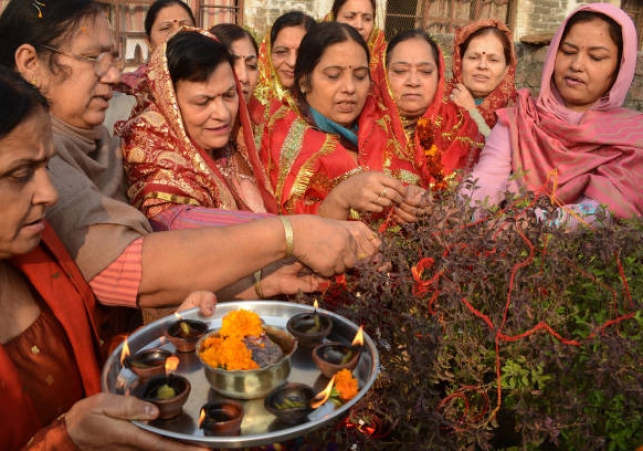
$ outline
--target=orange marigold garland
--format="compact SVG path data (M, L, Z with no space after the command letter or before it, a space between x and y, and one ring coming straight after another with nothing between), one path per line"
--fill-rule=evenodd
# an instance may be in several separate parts
M228 370L247 370L260 368L258 364L252 359L252 352L243 341L246 336L261 336L264 332L261 319L256 313L241 309L228 313L223 317L221 329L218 336L211 336L205 339L200 350L201 357L206 363L215 368L222 368Z
M432 122L427 118L420 118L417 123L416 134L423 149L425 157L427 170L432 180L432 188L436 190L443 190L447 185L443 172L442 157L442 151L438 148L434 142L434 135L435 131Z

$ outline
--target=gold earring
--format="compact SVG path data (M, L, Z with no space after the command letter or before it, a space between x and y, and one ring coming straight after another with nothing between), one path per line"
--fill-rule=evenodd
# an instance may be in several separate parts
M34 86L38 85L37 84L37 82L36 78L32 78L29 83L33 85Z

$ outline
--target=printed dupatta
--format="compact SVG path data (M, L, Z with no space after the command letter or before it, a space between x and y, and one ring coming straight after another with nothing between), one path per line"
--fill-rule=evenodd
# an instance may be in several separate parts
M374 85L376 91L390 115L392 138L400 142L406 149L404 153L409 156L413 155L414 165L421 173L421 186L427 188L444 179L452 178L455 172L461 169L470 170L477 161L485 140L478 130L478 126L465 111L445 98L444 57L438 46L439 71L438 86L432 102L414 127L410 128L412 135L405 127L405 122L390 90L386 66L386 54L383 63L377 68L380 72L379 77L383 82L379 85Z
M223 172L212 156L198 146L188 135L185 129L167 65L166 43L159 47L150 60L147 79L151 96L150 102L140 115L129 120L122 129L124 163L130 187L128 192L131 202L151 217L174 204L187 204L219 209L276 212L276 205L256 151L248 111L242 96L241 87L235 75L239 105L238 122L231 136L235 141L230 144L232 149L228 160L236 167L235 172ZM212 39L217 39L205 30L186 29L190 31L197 31Z
M535 100L526 89L519 92L515 107L498 111L499 123L509 127L511 140L513 172L525 175L519 181L535 192L545 186L557 205L574 203L584 196L605 204L616 217L623 218L643 215L643 197L640 193L640 182L643 178L643 114L621 107L633 80L637 57L637 41L635 27L628 15L620 8L607 4L593 3L579 7L576 11L592 11L604 14L613 19L621 26L623 37L623 53L619 71L612 88L587 111L579 113L566 108L553 80L554 66L563 31L572 13L561 25L553 39L544 65L539 96Z
M449 95L456 83L463 83L462 64L462 56L460 51L460 47L469 37L469 36L481 28L492 27L496 28L505 34L510 44L511 61L508 64L508 68L507 72L495 90L486 96L482 102L476 107L484 119L487 125L491 128L496 124L497 120L496 111L513 104L516 96L515 79L516 64L517 60L513 43L513 36L511 32L504 23L498 21L493 19L482 19L455 30L452 62L452 79L447 85L445 95Z

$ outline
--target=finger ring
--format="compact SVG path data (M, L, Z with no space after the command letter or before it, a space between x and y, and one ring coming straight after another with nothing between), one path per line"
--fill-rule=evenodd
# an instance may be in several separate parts
M379 206L381 206L380 200L381 198L381 194L378 194L376 201L376 204Z
M387 192L387 188L384 188L381 193L380 196L381 197L386 198L387 196L386 197Z
M374 241L377 237L378 236L374 235L370 237L367 240L370 242Z

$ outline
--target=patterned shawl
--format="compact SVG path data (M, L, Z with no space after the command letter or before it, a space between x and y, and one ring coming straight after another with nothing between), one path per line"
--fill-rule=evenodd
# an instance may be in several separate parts
M270 106L269 118L264 127L261 148L261 155L277 198L280 213L286 214L303 213L315 213L319 205L333 188L351 175L365 170L382 171L408 184L419 182L419 169L415 167L414 154L407 155L392 133L390 121L382 106L370 93L358 120L358 149L353 148L349 143L337 135L323 132L299 111L307 111L305 106L295 109L275 100ZM357 150L357 163L353 154Z
M566 109L553 80L554 65L562 34L568 19L562 24L553 39L544 66L539 97L534 100L527 91L519 92L516 107L499 111L499 122L507 126L511 132L512 166L514 173L525 172L521 181L528 189L536 191L545 186L557 203L562 205L576 202L584 195L607 205L613 214L621 218L643 214L643 196L639 193L643 173L643 115L621 107L633 79L637 56L637 41L635 27L628 15L617 7L607 4L594 3L581 6L575 12L584 10L602 13L612 18L621 25L623 33L623 54L619 73L612 88L584 114Z
M274 212L276 207L255 148L248 112L242 97L240 84L237 79L237 91L240 99L238 125L233 132L229 146L225 149L216 149L213 156L201 148L188 136L184 125L167 65L166 44L162 44L150 59L147 81L151 95L150 102L139 116L131 118L121 130L126 173L130 186L128 194L132 203L151 217L176 204L187 204L229 210L267 211ZM216 39L207 31L200 31L204 35Z
M409 125L400 113L389 87L385 61L378 68L379 76L384 82L373 87L390 113L392 137L401 143L406 149L404 154L413 155L414 166L421 171L421 186L428 187L441 178L448 178L457 170L465 168L470 169L477 160L484 143L484 137L479 133L477 125L465 111L446 99L444 95L445 86L444 75L444 59L441 51L438 47L439 81L433 101L419 120Z
M452 60L452 80L447 86L446 91L446 95L450 94L453 88L456 83L463 83L462 66L462 56L460 52L460 47L466 40L469 36L479 29L487 27L495 27L501 31L506 35L511 46L511 59L507 73L496 89L486 96L482 103L476 107L489 127L493 127L497 120L496 113L498 109L513 105L516 96L515 81L516 62L517 62L512 34L505 24L493 19L482 19L469 24L456 30L454 38L454 46Z

